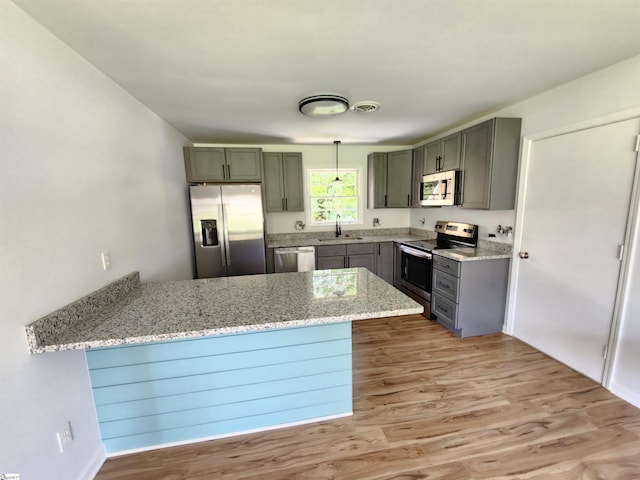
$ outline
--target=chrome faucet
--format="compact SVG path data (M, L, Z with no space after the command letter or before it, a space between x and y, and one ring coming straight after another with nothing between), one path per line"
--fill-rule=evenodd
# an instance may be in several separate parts
M342 232L341 231L340 220L340 216L338 213L336 216L336 223L335 236L337 237L341 236Z

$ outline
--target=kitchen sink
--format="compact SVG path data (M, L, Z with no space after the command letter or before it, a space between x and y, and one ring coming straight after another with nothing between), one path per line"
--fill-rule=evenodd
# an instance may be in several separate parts
M329 238L319 239L318 241L322 242L326 241L345 240L362 240L365 238L361 237L341 236L342 237Z

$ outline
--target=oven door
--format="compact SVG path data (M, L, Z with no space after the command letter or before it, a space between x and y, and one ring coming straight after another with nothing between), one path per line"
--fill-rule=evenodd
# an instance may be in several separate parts
M406 245L400 245L401 257L401 265L400 286L406 289L427 301L430 301L432 285L432 254Z

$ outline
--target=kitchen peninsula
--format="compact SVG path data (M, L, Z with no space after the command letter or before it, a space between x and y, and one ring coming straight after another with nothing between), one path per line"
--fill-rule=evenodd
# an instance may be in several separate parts
M364 268L348 269L165 282L142 284L136 272L26 327L29 346L33 353L52 352L71 349L85 349L103 443L110 454L229 435L348 415L352 412L351 343L351 321L421 313L422 307Z

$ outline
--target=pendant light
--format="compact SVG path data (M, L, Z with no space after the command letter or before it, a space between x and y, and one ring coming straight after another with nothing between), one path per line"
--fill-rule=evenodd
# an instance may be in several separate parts
M334 142L333 142L336 146L336 155L335 153L336 161L336 177L333 182L340 182L341 180L339 177L339 169L338 152L338 148L341 142L340 140L334 140Z

